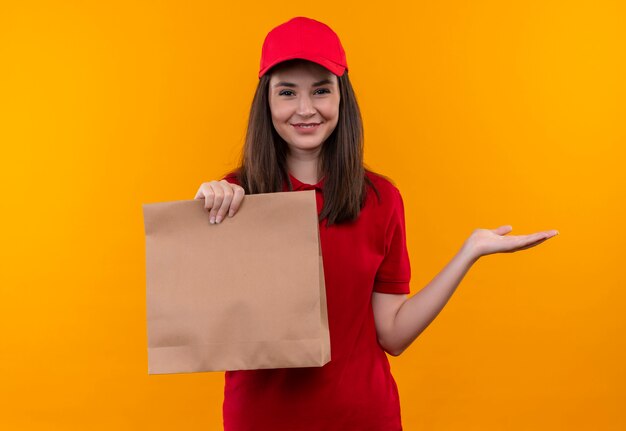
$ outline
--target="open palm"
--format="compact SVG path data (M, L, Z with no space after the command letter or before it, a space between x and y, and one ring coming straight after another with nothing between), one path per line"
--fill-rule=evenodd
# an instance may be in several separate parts
M504 225L492 230L488 229L476 229L467 240L467 244L478 257L496 253L508 253L522 250L530 248L540 244L550 238L559 234L558 230L552 230L539 232L526 235L515 235L505 236L512 231L512 226L508 225Z

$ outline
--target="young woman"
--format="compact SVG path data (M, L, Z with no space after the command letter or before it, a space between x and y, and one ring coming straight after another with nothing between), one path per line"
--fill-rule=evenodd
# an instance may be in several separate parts
M326 24L304 17L296 17L270 31L263 45L259 81L250 112L248 129L240 166L220 180L201 184L195 198L204 199L211 223L220 223L226 216L234 217L246 194L307 190L316 190L325 278L331 347L331 361L322 367L229 371L225 373L223 416L225 430L389 431L402 429L398 392L385 352L395 356L401 354L441 311L472 264L486 254L516 251L537 245L559 232L549 231L522 236L503 236L511 231L510 225L493 230L475 229L449 264L423 289L409 299L410 265L406 242L403 200L397 187L387 178L363 167L363 128L358 104L349 79L345 53L337 35Z

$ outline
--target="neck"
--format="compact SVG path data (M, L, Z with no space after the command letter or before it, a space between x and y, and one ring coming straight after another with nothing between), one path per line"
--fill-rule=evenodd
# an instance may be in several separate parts
M291 153L287 155L287 167L290 173L300 181L306 184L315 184L320 181L319 162L319 150L314 153Z

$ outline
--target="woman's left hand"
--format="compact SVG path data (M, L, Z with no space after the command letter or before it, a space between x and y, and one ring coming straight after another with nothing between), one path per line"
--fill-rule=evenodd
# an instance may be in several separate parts
M509 253L530 248L540 244L550 238L559 234L557 230L544 231L526 235L522 235L504 236L512 230L512 226L508 225L504 225L492 230L486 229L476 229L466 241L464 247L477 259L482 256L497 253Z

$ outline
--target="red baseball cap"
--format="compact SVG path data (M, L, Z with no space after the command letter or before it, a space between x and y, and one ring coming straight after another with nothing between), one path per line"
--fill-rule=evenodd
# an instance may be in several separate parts
M271 30L266 36L263 44L259 75L259 79L273 66L284 61L297 58L312 61L326 68L336 75L341 77L348 69L345 52L337 35L329 26L316 20L304 17L295 17Z

